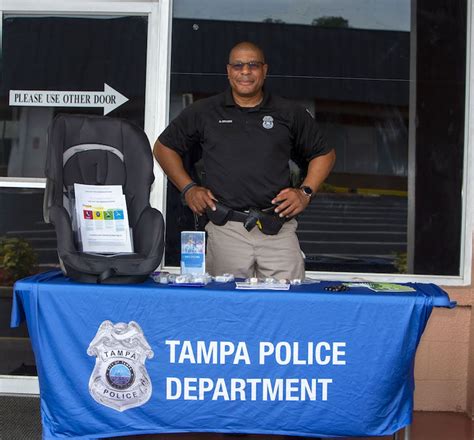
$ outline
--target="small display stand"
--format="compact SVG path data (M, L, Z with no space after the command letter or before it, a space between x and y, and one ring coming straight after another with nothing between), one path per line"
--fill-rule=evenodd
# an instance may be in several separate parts
M181 274L204 275L206 271L205 268L205 232L199 231L183 231L181 234Z

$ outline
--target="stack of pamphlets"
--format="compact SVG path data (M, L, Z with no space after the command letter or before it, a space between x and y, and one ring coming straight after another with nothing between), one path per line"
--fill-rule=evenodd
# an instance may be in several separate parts
M206 273L205 266L205 232L201 231L183 231L181 234L181 274L184 275L190 274L195 275L203 275Z
M77 237L80 250L87 253L110 254L133 253L132 236L129 225L126 201L121 185L90 185L74 184L74 194L72 214L75 218L73 220L73 229L77 231Z
M265 281L254 283L246 281L244 282L236 282L236 289L249 290L290 290L290 283L285 283L277 282L273 283L263 282Z
M245 281L241 282L236 281L236 289L255 290L290 290L290 282L285 279L278 279L273 277L261 278L253 277L251 278L247 278ZM301 280L292 280L296 283L301 284Z

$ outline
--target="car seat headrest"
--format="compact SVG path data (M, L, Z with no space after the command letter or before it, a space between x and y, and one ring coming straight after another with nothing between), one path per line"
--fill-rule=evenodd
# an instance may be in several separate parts
M81 144L69 147L63 154L63 183L65 187L78 183L93 185L124 185L126 180L126 173L123 161L124 157L122 152L116 148L111 146L99 144Z

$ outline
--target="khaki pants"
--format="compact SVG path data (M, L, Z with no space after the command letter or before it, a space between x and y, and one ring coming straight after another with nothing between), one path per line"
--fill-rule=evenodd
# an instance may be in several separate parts
M304 278L304 262L303 257L296 234L297 221L293 219L285 223L277 235L265 235L255 226L250 232L246 230L241 222L228 221L224 226L217 226L210 222L205 226L208 233L206 261L207 271L214 276L230 273L239 278L260 277L258 278L274 277L278 279L287 279Z

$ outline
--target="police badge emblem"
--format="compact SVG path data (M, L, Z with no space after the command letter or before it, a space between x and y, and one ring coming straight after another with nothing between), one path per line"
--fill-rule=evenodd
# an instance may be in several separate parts
M141 406L150 399L152 391L152 384L144 364L147 358L151 359L154 355L146 339L140 326L135 322L113 324L108 320L102 323L87 350L87 355L96 357L96 363L89 381L89 391L94 400L101 404L121 412L131 408Z
M265 129L269 129L273 128L274 124L274 120L272 116L264 116L263 119L263 124L262 124Z

